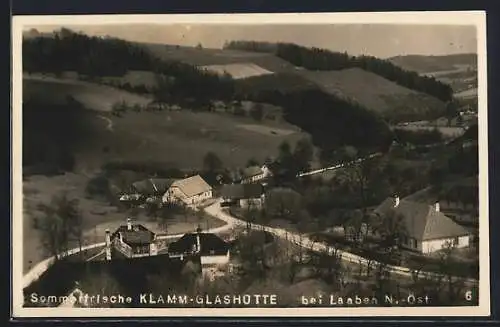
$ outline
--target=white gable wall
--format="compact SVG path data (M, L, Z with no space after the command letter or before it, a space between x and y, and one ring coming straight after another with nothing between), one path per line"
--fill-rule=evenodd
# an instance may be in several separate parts
M230 256L229 251L224 255L215 255L205 256L201 256L200 259L202 265L206 264L208 265L212 264L223 265L227 264L229 261Z
M463 236L455 238L447 238L432 240L421 241L422 247L422 253L429 253L437 251L442 249L446 247L448 243L454 244L454 247L459 248L469 247L469 236Z
M212 198L212 190L209 190L205 192L189 197L186 196L177 186L173 186L167 191L163 197L163 202L169 202L177 200L179 200L189 205L189 204L193 204Z

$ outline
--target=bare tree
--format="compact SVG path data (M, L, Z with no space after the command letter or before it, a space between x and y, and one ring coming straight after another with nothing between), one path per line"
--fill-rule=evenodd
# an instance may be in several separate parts
M53 197L50 204L40 204L39 207L43 214L40 224L40 230L42 233L42 244L47 251L58 259L61 252L68 249L71 240L75 238L78 242L81 254L83 233L83 221L82 216L78 208L78 199L69 199L65 193Z

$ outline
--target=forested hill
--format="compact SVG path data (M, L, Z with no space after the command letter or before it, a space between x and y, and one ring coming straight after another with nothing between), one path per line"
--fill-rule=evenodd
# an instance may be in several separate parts
M339 70L351 68L359 68L376 74L407 88L428 94L446 102L451 100L453 95L453 89L448 85L440 82L431 77L421 76L417 73L403 69L389 61L370 56L351 56L346 53L336 52L324 49L316 48L309 48L289 43L275 43L248 41L232 41L224 45L225 49L241 50L261 52L273 53L280 58L289 62L296 66L302 67L309 70Z
M63 29L50 37L36 37L23 39L23 70L28 73L33 72L58 74L68 71L78 72L80 77L99 84L102 77L115 76L120 77L132 70L153 72L157 80L157 86L150 90L156 101L161 103L178 104L182 107L198 110L210 111L213 100L237 102L243 100L275 104L283 108L285 119L311 135L314 144L322 149L324 153L328 153L341 146L352 145L368 152L382 150L388 146L392 139L391 131L382 119L362 106L326 93L312 83L304 82L308 87L279 92L280 76L272 79L262 87L256 86L251 83L241 86L229 76L220 76L179 61L157 58L144 47L120 39L92 37ZM294 75L295 79L288 82L302 84L300 76Z

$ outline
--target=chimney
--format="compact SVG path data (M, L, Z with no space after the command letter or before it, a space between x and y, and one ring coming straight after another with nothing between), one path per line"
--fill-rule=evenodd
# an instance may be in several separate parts
M131 220L129 217L127 220L127 230L130 231L132 230L132 225Z
M398 195L395 195L394 198L394 207L398 207L400 202L400 199Z
M111 260L111 244L110 235L110 231L111 230L107 229L105 231L105 248L106 260Z
M437 202L435 204L435 210L436 212L440 212L440 204L441 203Z

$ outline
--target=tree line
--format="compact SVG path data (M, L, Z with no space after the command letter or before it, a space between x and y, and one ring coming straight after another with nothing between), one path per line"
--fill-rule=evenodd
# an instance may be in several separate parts
M246 41L232 41L226 43L224 48L229 49L260 52L273 53L280 58L289 62L296 66L303 67L310 70L338 70L352 68L359 68L376 74L407 88L428 94L437 98L443 101L451 101L454 92L450 86L439 81L432 77L421 76L414 72L406 70L395 65L389 61L370 56L363 55L359 56L351 56L346 52L335 52L328 50L314 47L310 48L290 43L282 43L270 44L266 42Z

